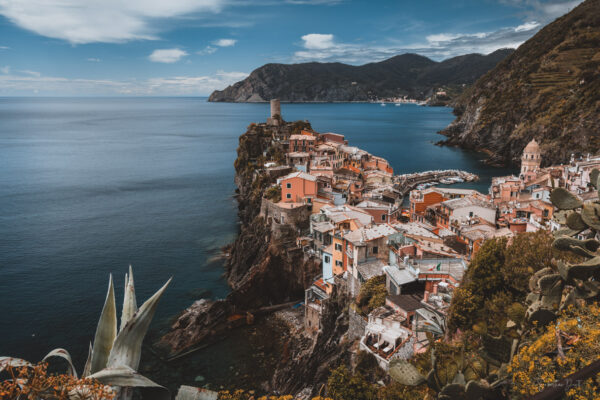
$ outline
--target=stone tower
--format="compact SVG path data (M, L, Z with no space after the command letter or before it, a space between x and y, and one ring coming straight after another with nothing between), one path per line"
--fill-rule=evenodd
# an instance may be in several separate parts
M522 176L529 172L533 172L537 171L540 167L541 163L541 153L539 145L534 138L533 140L528 143L523 152L521 159L521 174Z
M273 99L271 100L270 101L270 117L272 118L276 118L276 116L282 117L281 116L281 110L280 103L279 99Z
M270 118L267 119L267 124L269 125L273 125L278 126L281 120L282 120L280 103L279 99L271 99L270 102Z

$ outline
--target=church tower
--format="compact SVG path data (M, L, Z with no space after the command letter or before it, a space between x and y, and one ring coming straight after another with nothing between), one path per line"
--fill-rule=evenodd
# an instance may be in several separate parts
M541 162L541 153L539 145L534 138L533 140L528 143L523 152L521 159L521 176L523 176L527 173L535 172L540 168Z

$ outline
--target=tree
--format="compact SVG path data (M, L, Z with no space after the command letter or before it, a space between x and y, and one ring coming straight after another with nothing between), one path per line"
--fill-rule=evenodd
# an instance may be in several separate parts
M385 275L379 275L381 276L376 276L366 281L362 286L356 299L356 303L363 315L369 314L372 310L385 304L385 300L387 296L387 290L385 284Z
M340 365L339 367L333 370L328 380L327 387L328 396L336 400L373 400L377 399L375 387L366 381L360 373L352 374L345 365Z

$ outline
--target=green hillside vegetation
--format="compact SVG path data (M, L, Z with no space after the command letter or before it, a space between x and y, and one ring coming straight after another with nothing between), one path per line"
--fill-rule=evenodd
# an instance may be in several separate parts
M291 102L332 101L365 101L380 98L403 96L419 99L424 99L430 96L439 88L447 88L449 93L455 94L463 91L465 86L471 84L508 55L512 53L513 49L502 49L488 55L474 54L465 55L438 62L417 54L402 54L384 61L357 66L340 63L267 64L253 71L248 78L234 84L221 91L214 91L208 101L245 102L267 101L274 98Z
M541 144L545 164L568 161L571 152L598 152L600 146L600 0L587 0L568 14L549 24L464 92L456 102L455 111L459 117L444 133L450 137L447 143L488 150L494 154L493 161L504 163L516 162L527 142L534 138Z

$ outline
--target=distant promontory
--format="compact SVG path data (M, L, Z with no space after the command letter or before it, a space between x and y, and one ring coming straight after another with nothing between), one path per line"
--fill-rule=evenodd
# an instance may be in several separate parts
M214 91L208 99L212 102L266 102L275 97L284 102L336 102L371 101L389 98L404 98L439 101L442 105L457 95L513 52L513 49L502 49L487 55L475 54L464 55L437 62L418 54L402 54L380 62L356 66L338 63L267 64L253 71L247 78L228 87L221 91Z

